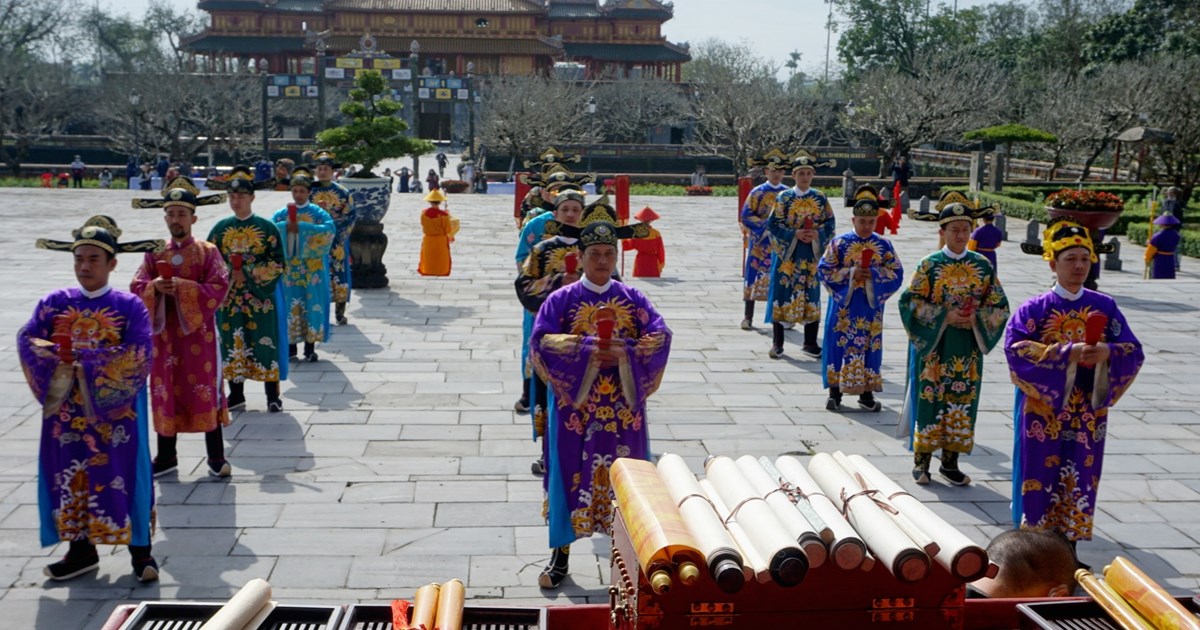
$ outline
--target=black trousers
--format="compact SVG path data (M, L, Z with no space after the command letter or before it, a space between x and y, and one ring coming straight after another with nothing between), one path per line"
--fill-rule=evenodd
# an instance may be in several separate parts
M207 455L210 460L217 461L224 461L223 428L219 425L214 430L205 433L205 439ZM158 457L167 460L177 460L177 436L168 436L158 435L157 439L158 449Z

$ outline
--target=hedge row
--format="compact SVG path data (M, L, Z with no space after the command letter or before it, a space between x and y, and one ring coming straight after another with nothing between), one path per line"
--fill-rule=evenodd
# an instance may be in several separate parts
M1200 257L1200 227L1183 229L1182 236L1178 249L1183 255L1191 257ZM1149 222L1135 222L1127 225L1127 235L1130 242L1140 245L1146 245Z

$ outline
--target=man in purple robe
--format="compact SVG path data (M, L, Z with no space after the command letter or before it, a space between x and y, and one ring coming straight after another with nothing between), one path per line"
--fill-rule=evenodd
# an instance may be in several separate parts
M145 383L151 367L151 323L147 309L136 295L111 288L108 281L119 253L159 251L165 247L163 241L117 242L121 232L110 217L95 216L73 233L74 241L38 240L38 248L72 252L79 288L58 289L40 300L31 319L19 330L17 341L22 368L35 398L43 407L38 486L41 545L48 546L64 541L70 544L65 558L44 568L44 574L52 580L66 580L97 569L100 561L95 544L128 545L134 574L142 583L158 579L158 565L150 554L154 504Z
M968 242L967 249L978 252L990 261L994 272L998 272L996 250L1003 242L1003 232L993 224L994 214L990 208L983 208L978 216L984 223L976 228L971 234Z
M531 337L531 362L554 394L546 438L549 444L545 483L552 558L538 579L542 588L557 588L567 575L570 543L579 537L611 532L615 496L608 473L615 460L622 457L648 459L650 453L645 411L646 399L658 389L667 362L672 334L661 316L643 293L612 279L616 264L618 239L635 236L638 226L617 226L607 221L594 221L578 232L565 225L563 231L578 234L583 277L551 293L539 309Z
M1013 466L1013 517L1016 525L1057 531L1073 543L1091 539L1106 438L1108 409L1118 401L1137 375L1144 358L1141 346L1112 297L1083 288L1097 253L1087 230L1071 220L1059 220L1047 226L1040 251L1058 278L1052 289L1025 302L1008 322L1005 349L1012 379L1017 388Z
M1153 224L1159 227L1149 240L1145 254L1145 260L1147 267L1147 274L1150 279L1172 279L1176 278L1178 248L1181 240L1180 228L1182 223L1172 214L1165 213L1154 220Z

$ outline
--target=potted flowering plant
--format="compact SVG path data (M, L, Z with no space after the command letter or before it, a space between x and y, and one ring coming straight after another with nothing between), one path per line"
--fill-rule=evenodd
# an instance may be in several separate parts
M1124 208L1124 201L1114 194L1101 191L1062 189L1047 196L1045 200L1046 208L1052 220L1062 217L1070 217L1081 225L1092 230L1102 230L1111 227L1119 217Z
M462 180L452 179L445 180L442 180L439 185L446 193L455 194L465 193L469 186L468 182Z
M711 196L713 192L712 186L687 186L685 190L687 196Z

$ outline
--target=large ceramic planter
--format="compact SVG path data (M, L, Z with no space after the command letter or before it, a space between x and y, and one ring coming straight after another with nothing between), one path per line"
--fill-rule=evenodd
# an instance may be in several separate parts
M391 192L391 178L343 178L338 181L349 190L358 217L350 235L350 246L352 285L355 289L383 288L388 285L385 266L382 261L388 242L381 220L387 214Z
M1058 208L1047 206L1046 209L1052 221L1061 218L1069 218L1088 230L1097 254L1112 252L1112 248L1103 243L1103 231L1113 226L1123 212L1123 208L1119 210L1095 210ZM1087 289L1098 290L1098 281L1101 267L1099 262L1093 264L1084 285Z

